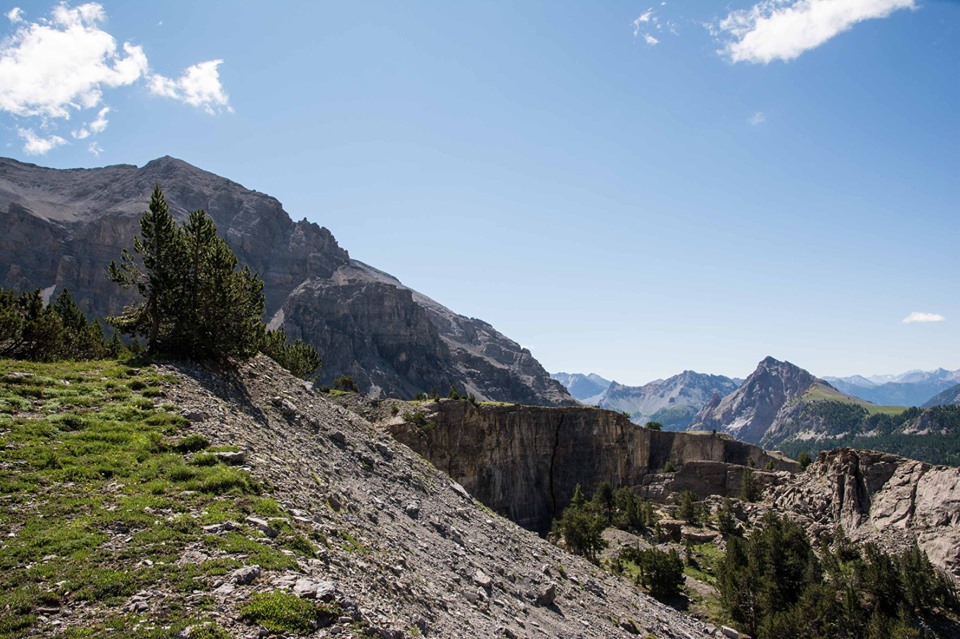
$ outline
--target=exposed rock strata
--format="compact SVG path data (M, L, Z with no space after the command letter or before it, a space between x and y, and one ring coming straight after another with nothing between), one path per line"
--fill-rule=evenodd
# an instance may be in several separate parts
M792 513L804 521L809 532L822 541L829 541L838 524L854 542L875 541L891 552L900 552L916 542L934 563L960 579L960 469L929 464L878 451L839 449L823 453L807 470L769 491L768 498L775 509Z
M244 265L250 266L265 282L266 318L320 348L324 361L320 382L329 384L336 375L349 372L361 386L384 395L407 397L434 388L445 395L451 384L480 398L544 405L573 404L574 400L525 349L479 320L463 317L408 288L394 278L350 258L327 229L306 221L293 222L278 200L167 156L139 168L127 164L94 169L57 170L0 158L0 286L21 290L42 289L54 294L66 288L89 316L115 315L134 300L132 291L123 292L107 280L107 264L120 256L121 249L130 246L154 185L161 185L172 212L182 220L190 211L202 208L214 219L219 231Z
M680 433L653 431L636 426L619 413L589 408L547 408L523 406L475 406L466 401L423 402L418 409L399 415L388 424L391 433L451 476L486 505L530 530L545 531L555 516L567 505L578 482L589 492L604 480L616 487L627 486L650 498L664 499L675 491L690 489L702 496L739 494L744 467L766 468L769 462L778 471L796 470L797 463L754 446L710 433ZM777 473L756 472L759 481L773 481ZM673 473L661 473L668 461L678 469Z

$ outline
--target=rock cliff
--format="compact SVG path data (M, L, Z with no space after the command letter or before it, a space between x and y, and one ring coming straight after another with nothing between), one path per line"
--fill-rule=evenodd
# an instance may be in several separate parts
M352 374L357 382L375 393L405 397L434 388L444 394L451 385L485 399L545 405L571 404L575 402L527 351L480 320L463 317L401 284L397 279L350 258L327 229L306 221L294 222L277 199L166 156L141 167L122 165L93 169L57 170L0 158L0 286L19 290L42 289L50 296L66 288L90 317L116 314L134 298L108 281L106 266L131 244L154 185L160 185L174 214L181 219L194 209L205 209L243 265L248 265L265 281L266 316L274 326L285 326L290 334L317 346L324 359L320 382L327 383L342 372Z
M935 466L883 452L843 448L824 453L803 473L798 474L770 490L767 496L775 510L792 512L802 520L813 537L828 542L839 525L854 542L874 541L892 552L900 552L916 542L934 563L960 579L960 469L942 466Z
M650 498L664 499L677 490L690 489L702 495L737 495L745 467L766 468L770 463L777 471L792 471L798 467L793 461L754 446L710 433L680 433L653 431L636 426L619 413L591 408L551 408L511 405L475 406L465 401L423 402L397 415L388 425L390 432L448 474L489 507L525 527L540 532L548 530L552 520L567 505L578 483L590 492L603 480L615 487L627 486ZM756 472L761 481L773 481L781 473ZM676 472L662 473L668 461L678 468Z

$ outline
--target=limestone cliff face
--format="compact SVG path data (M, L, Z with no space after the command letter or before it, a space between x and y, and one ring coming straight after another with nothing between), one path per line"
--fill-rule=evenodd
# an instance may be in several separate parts
M828 540L838 524L853 541L874 541L894 552L902 551L915 541L933 562L960 579L960 468L934 466L887 453L843 448L820 454L816 462L805 471L784 482L769 493L774 509L793 513L804 520L813 536Z
M619 413L583 407L549 408L522 406L477 406L461 401L426 402L389 423L391 433L451 476L486 505L530 530L545 531L555 516L567 505L578 482L589 493L603 480L615 487L628 486L648 497L661 499L676 491L690 488L704 497L709 494L729 495L738 493L745 465L765 468L770 461L778 472L796 470L796 463L751 445L708 433L682 433L651 431L633 424ZM661 473L668 460L679 469L674 473ZM416 425L416 412L422 413L421 426ZM772 476L780 474L758 472L757 476Z
M173 214L182 220L191 211L204 208L239 259L263 278L267 320L318 347L324 360L321 382L328 383L336 376L346 372L375 394L406 397L433 389L445 394L451 385L483 399L553 405L576 403L527 351L480 320L463 317L403 285L393 277L351 259L327 229L306 221L294 222L277 199L166 156L141 167L122 165L93 169L57 170L0 158L0 286L19 290L42 289L53 296L66 287L88 316L115 315L135 300L133 291L123 292L107 279L107 265L131 245L155 184L161 186Z

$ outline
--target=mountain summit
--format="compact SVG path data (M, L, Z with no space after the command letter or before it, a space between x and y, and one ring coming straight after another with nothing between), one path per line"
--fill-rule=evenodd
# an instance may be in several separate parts
M171 157L161 157L142 166L118 165L100 168L57 170L0 157L0 287L19 290L41 289L48 299L66 287L88 316L118 314L134 298L108 281L106 269L139 230L139 216L146 210L153 187L159 184L175 217L183 220L191 210L205 209L243 265L247 265L265 281L266 318L272 327L283 326L291 338L299 337L316 346L323 357L320 382L329 384L336 375L347 374L374 395L408 397L435 389L443 394L452 386L483 399L545 405L574 404L574 400L559 383L553 380L529 351L480 320L463 317L407 287L393 277L350 258L328 229L305 220L294 222L278 200Z
M756 369L737 390L722 398L716 396L699 412L690 428L705 430L715 429L723 431L743 441L757 444L768 438L768 433L776 424L778 415L789 402L802 398L816 387L838 395L843 396L827 383L789 362L779 360L768 356L758 364Z

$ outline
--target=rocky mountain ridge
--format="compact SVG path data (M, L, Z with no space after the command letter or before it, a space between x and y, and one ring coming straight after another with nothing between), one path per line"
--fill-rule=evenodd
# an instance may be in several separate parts
M551 374L552 378L560 382L576 400L588 405L595 405L606 390L611 385L611 381L593 373L588 374L559 372Z
M960 383L941 392L924 404L924 407L930 407L946 405L960 405Z
M660 422L666 430L685 430L692 424L694 416L716 395L725 396L736 390L739 385L736 381L721 375L709 375L688 370L664 380L657 380L641 386L633 387L612 383L597 402L601 408L629 413L634 423L643 424L649 421Z
M693 421L690 429L722 431L745 442L768 445L776 443L778 430L784 425L780 414L816 388L828 395L844 396L829 385L806 371L788 362L783 362L768 356L758 364L756 369L737 390L723 397L716 396L702 408Z
M528 352L481 321L463 317L402 285L394 278L350 258L327 229L306 221L293 222L278 200L167 156L137 167L124 164L96 169L56 170L0 157L0 287L19 290L42 289L48 298L66 287L88 316L115 315L134 298L108 281L105 266L131 244L154 185L160 185L174 214L181 219L191 211L202 207L211 217L242 264L250 266L265 282L266 316L274 326L284 326L291 337L299 337L318 347L324 359L320 382L329 384L339 373L351 374L357 383L377 394L407 397L434 389L445 394L451 385L484 399L551 405L575 403Z

